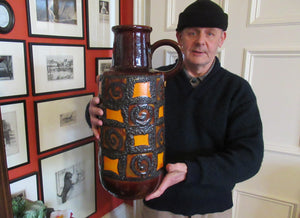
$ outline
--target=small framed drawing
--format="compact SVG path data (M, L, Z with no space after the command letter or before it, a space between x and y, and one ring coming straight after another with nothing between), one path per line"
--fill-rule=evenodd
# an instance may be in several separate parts
M39 194L38 191L38 182L37 173L35 172L31 174L25 176L11 181L10 184L10 189L12 197L19 196L20 196L29 200L33 201L37 201L38 199Z
M3 130L4 140L6 152L7 165L8 169L10 169L29 163L27 130L26 119L25 101L20 101L16 102L4 103L0 105L2 117Z
M119 25L120 21L120 0L87 0L86 10L87 18L88 48L91 49L109 49L113 47L113 40L114 36L111 28L116 25Z
M28 94L27 79L27 71L26 58L25 45L25 41L10 40L6 40L0 39L0 99L6 98L26 96Z
M29 33L30 36L52 37L67 38L74 38L83 39L83 8L81 0L26 0L27 4L28 23Z
M33 94L35 95L46 94L51 92L55 92L70 91L84 89L86 84L85 77L85 50L83 45L69 45L47 44L38 44L30 43L30 52L33 77Z
M96 58L96 78L98 75L102 75L104 72L105 71L110 69L112 65L112 58Z
M47 202L47 206L58 210L71 209L74 214L74 217L87 217L96 211L95 201L95 146L93 141L91 143L85 144L57 154L40 159L40 165L42 193L43 202Z
M38 152L41 153L72 143L76 141L84 139L92 136L92 132L87 123L85 119L85 110L86 106L93 96L93 94L85 94L87 95L82 95L56 99L49 99L35 102L35 106L37 117L37 136Z

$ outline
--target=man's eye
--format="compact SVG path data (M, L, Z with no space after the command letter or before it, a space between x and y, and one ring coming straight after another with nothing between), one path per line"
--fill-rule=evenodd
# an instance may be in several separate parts
M196 33L194 32L188 32L188 35L191 36L196 36Z

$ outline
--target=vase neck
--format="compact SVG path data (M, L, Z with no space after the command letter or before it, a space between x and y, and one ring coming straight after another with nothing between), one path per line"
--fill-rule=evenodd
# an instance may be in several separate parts
M112 28L115 35L114 37L113 54L113 68L116 70L143 70L152 68L151 53L150 35L152 28L147 26L125 25L119 25L121 26L116 26Z

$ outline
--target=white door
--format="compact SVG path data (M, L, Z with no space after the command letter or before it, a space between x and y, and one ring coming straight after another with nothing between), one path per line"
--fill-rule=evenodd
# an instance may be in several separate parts
M300 0L214 0L229 14L229 26L225 43L219 54L223 66L232 72L237 74L248 80L257 96L264 127L265 155L261 170L256 176L247 181L236 185L234 192L234 218L300 218ZM175 31L179 13L194 0L134 0L136 24L144 24L152 26L151 42L166 38L176 40ZM174 51L164 47L154 54L153 67L163 65L174 59Z

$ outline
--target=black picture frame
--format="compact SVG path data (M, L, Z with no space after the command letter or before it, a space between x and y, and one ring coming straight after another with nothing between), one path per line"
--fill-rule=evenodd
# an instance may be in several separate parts
M41 95L53 93L58 93L70 91L83 90L86 88L86 63L85 46L77 44L59 44L37 43L29 43L29 48L31 69L32 73L33 95Z
M28 82L26 54L26 48L25 41L23 40L4 39L0 39L0 99L12 98L28 96Z
M10 32L13 28L15 23L15 19L14 12L12 8L9 3L3 0L0 0L0 17L2 18L0 22L0 33L5 34Z
M10 181L10 185L11 195L12 197L16 196L20 196L32 201L37 201L39 198L38 172L35 172L28 174Z
M111 29L112 27L120 24L120 0L86 0L86 9L87 31L87 49L112 49L113 45L114 34ZM106 12L101 12L101 4L107 7Z
M95 142L93 141L53 154L39 159L39 165L41 178L42 198L42 202L47 202L47 206L59 210L67 210L71 209L75 217L88 217L96 212L96 179ZM65 188L65 191L63 191L65 185L67 182L72 183L72 189Z
M112 66L112 57L103 57L99 58L95 58L95 66L96 64L95 69L96 69L95 74L96 74L95 77L98 77L96 76L101 75Z
M45 153L49 151L54 150L58 148L64 147L73 143L87 139L93 136L93 134L85 119L85 110L86 106L91 99L94 95L94 93L85 93L85 94L41 100L35 101L34 105L36 117L37 148L39 154Z
M4 103L0 103L2 118L4 141L6 149L6 155L7 165L8 169L12 169L28 164L30 161L29 152L28 131L27 126L26 103L24 99L20 101L8 102Z
M83 3L82 0L26 0L28 21L28 28L29 36L60 38L83 39L84 37L83 7Z

